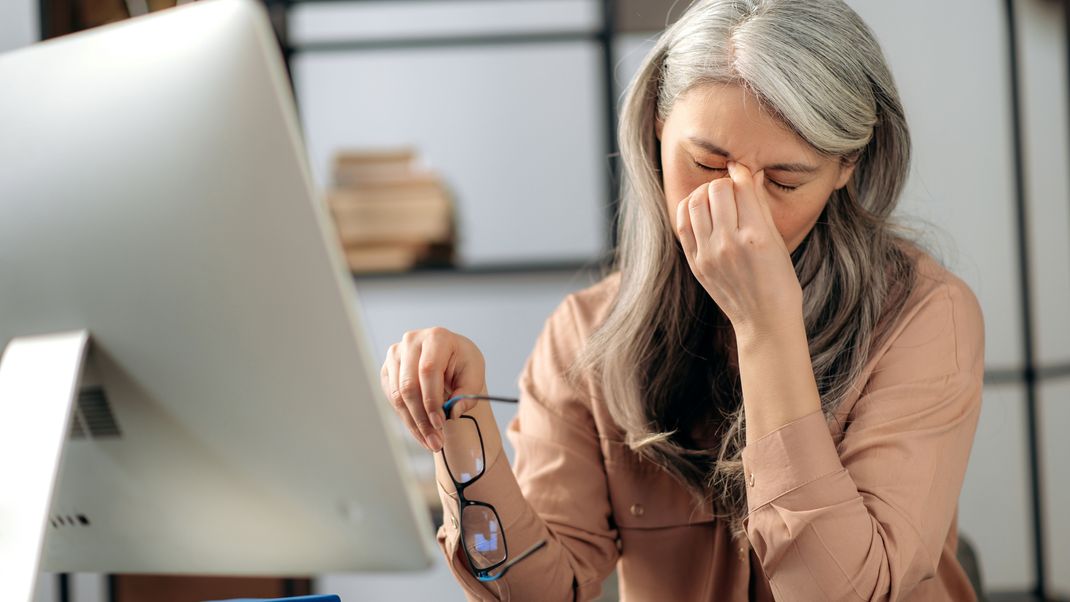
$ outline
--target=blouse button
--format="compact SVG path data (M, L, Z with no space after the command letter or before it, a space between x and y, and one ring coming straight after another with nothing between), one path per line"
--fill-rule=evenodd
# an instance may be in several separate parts
M457 527L457 519L454 515L450 515L450 521L451 525L455 530Z
M745 547L740 547L739 550L739 557L741 561L747 558L747 551Z
M755 478L754 473L750 473L748 481L748 485L753 488L755 484Z
M630 511L632 515L638 517L643 516L645 510L642 504L635 503L630 507Z

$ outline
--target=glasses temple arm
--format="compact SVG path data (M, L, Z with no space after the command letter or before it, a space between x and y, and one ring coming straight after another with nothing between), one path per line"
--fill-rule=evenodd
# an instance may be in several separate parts
M443 411L447 418L450 418L450 413L454 405L459 401L465 399L479 399L491 401L496 401L512 403L518 403L519 399L515 398L469 394L467 394L450 397L443 405Z
M503 577L507 570L536 551L542 548L547 544L547 540L543 539L538 542L519 555L512 559L500 568L498 572L492 575L488 573L479 575L478 578L481 581L493 581Z

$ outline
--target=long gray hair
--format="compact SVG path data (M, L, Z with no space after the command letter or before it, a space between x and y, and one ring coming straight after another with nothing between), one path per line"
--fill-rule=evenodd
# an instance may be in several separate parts
M762 102L762 106L825 156L857 163L848 185L833 192L815 226L791 255L803 292L803 312L812 363L824 411L829 420L859 377L870 354L899 314L915 280L915 264L907 248L909 229L891 220L910 162L910 137L895 83L874 35L857 14L840 0L699 0L662 33L631 82L622 109L618 135L624 171L618 244L612 269L621 271L618 293L605 320L591 336L568 375L592 377L631 449L667 469L726 522L731 534L741 537L746 498L740 453L746 438L738 375L729 369L724 335L731 326L691 272L676 237L665 202L655 119L665 119L677 98L698 85L728 83L743 86ZM695 434L720 442L718 449L702 449Z

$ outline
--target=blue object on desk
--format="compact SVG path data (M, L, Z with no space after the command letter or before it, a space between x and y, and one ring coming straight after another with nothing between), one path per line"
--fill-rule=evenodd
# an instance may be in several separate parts
M331 594L333 595L313 595L293 597L264 599L264 598L251 599L247 598L243 599L236 599L212 601L205 602L341 602L340 596Z

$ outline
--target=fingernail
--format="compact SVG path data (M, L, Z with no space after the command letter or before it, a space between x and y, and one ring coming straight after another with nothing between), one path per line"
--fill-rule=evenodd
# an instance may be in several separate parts
M427 441L431 447L432 451L437 451L441 449L442 445L442 441L440 436L436 433L432 433L427 436Z
M440 430L443 428L444 422L444 417L441 411L435 411L430 415L430 420L435 429Z

